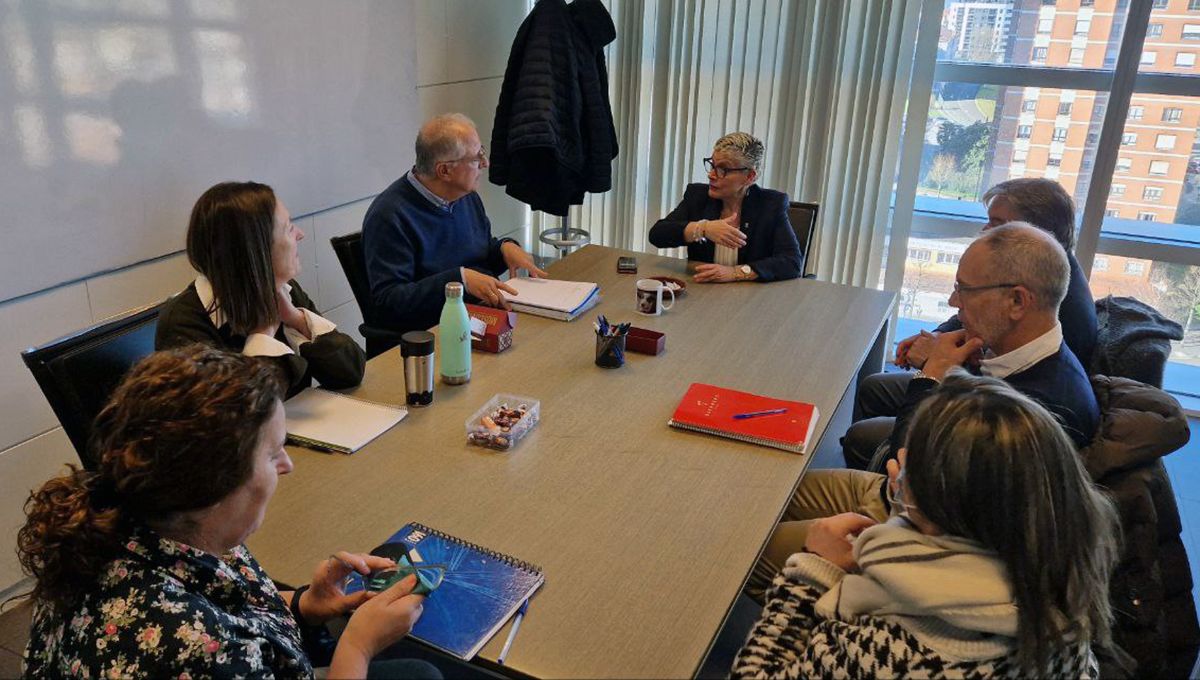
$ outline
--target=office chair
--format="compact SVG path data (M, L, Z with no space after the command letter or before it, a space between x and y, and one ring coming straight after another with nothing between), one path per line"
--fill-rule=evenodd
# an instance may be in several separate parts
M48 401L86 469L95 470L99 461L92 459L88 444L94 419L126 372L136 362L154 351L155 334L160 306L156 304L110 319L78 332L22 352L22 357Z
M815 278L815 274L806 273L808 254L816 224L819 208L818 204L793 201L789 203L788 218L795 233L802 253L800 270L803 278Z
M366 355L369 360L399 344L401 333L377 324L375 311L371 301L370 287L365 262L361 231L331 238L330 241L350 285L364 321L358 328L366 341Z

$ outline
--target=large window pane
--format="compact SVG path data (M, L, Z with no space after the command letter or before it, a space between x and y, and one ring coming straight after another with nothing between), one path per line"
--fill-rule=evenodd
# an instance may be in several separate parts
M944 61L1017 65L1043 65L1067 68L1113 69L1123 28L1127 2L1114 0L1044 2L1040 0L948 0L945 7L939 45L939 59Z
M900 319L921 323L921 327L930 327L945 320L956 312L947 304L952 291L959 259L971 242L972 238L932 238L914 235L909 240L898 310ZM898 338L906 337L912 333L898 334Z
M1145 73L1163 73L1198 74L1197 57L1200 53L1200 4L1183 0L1170 0L1160 6L1156 4L1152 10L1139 71Z
M1081 203L1090 177L1107 95L1090 91L937 82L934 88L927 125L918 188L918 209L925 209L934 202L925 199L950 199L975 203L992 184L1015 177L1045 177L1057 180ZM961 214L974 214L971 208L963 206Z
M1167 239L1184 243L1200 243L1200 106L1200 98L1133 94L1123 134L1123 140L1106 206L1104 234Z

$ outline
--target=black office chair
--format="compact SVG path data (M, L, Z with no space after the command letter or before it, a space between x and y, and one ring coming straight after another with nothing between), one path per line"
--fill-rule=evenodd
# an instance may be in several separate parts
M86 469L95 470L99 461L92 459L88 444L94 420L123 376L134 363L153 352L156 328L160 305L153 305L97 324L89 328L22 352L22 357L48 401Z
M368 360L398 345L401 333L387 328L377 323L377 316L371 301L370 287L365 262L361 232L334 237L330 241L347 278L364 321L358 328L366 341L366 353Z
M789 203L788 218L795 233L802 253L801 258L801 271L803 278L815 278L815 274L806 273L808 254L816 224L819 208L818 204L793 201Z

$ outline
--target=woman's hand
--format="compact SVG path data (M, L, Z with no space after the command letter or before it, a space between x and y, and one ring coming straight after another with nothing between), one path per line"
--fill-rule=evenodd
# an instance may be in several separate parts
M705 238L719 245L735 249L739 249L746 245L746 237L739 227L739 214L735 213L726 218L718 220L707 220L701 221Z
M311 331L305 314L294 305L289 294L280 287L277 291L277 307L281 323L286 326L299 332L311 340Z
M855 571L858 567L853 556L852 539L864 530L876 524L875 520L857 513L845 513L814 520L808 532L805 543L805 548L846 571Z
M411 594L417 582L416 574L412 574L385 590L378 593L360 606L351 617L338 643L330 670L329 677L363 677L370 660L380 652L401 639L410 632L422 613L424 596Z
M395 567L395 562L391 559L365 554L357 554L341 551L320 563L315 570L309 590L303 594L300 603L300 611L307 624L316 625L350 612L375 595L365 590L346 595L343 588L346 577L354 571L364 576L373 571Z
M693 281L700 283L720 283L731 282L737 280L737 273L735 267L708 263L696 265Z

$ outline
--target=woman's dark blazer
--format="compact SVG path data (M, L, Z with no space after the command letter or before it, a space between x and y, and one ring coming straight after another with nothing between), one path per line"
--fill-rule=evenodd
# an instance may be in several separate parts
M738 252L738 264L749 264L762 282L790 279L801 276L801 251L787 215L788 194L752 185L743 200L740 217L747 242ZM722 202L708 197L708 185L696 183L687 187L682 201L671 213L654 224L649 233L650 242L661 249L687 245L689 260L712 263L714 259L715 247L712 241L697 243L684 243L684 230L689 222L706 219L719 220Z
M262 357L275 363L280 367L287 382L287 396L291 397L311 385L314 378L325 388L342 389L359 385L364 377L366 359L365 354L353 338L336 330L321 335L310 342L302 344L298 353L274 357ZM156 350L169 349L197 342L221 349L240 353L245 344L246 336L233 334L227 322L218 329L212 322L202 304L193 282L178 295L164 303L157 324L155 343ZM291 298L294 305L316 312L314 303L296 281L291 281ZM287 341L282 326L274 337L286 345Z

